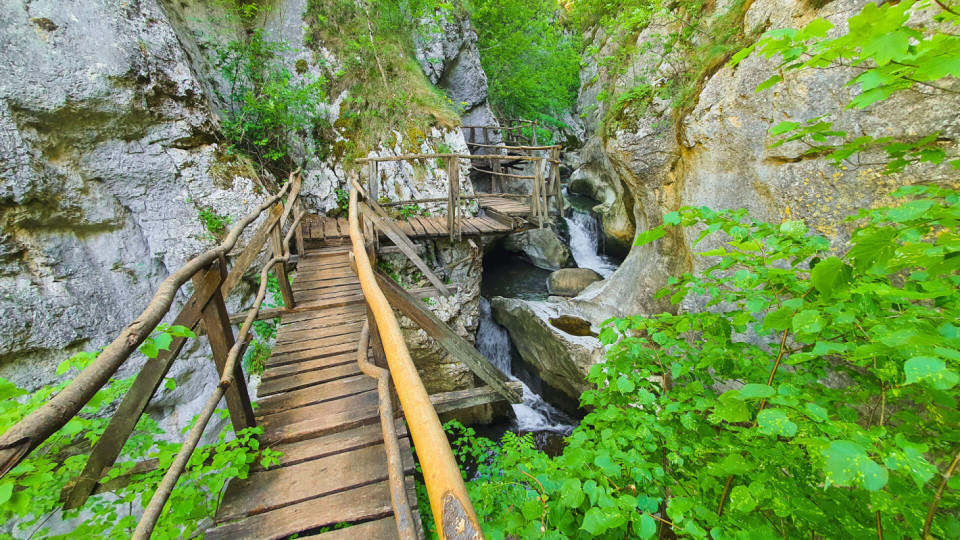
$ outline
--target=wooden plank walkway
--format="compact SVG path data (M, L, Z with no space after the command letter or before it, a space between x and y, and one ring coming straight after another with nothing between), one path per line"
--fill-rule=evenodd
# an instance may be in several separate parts
M267 363L258 392L257 423L266 430L260 442L283 453L279 467L254 469L247 479L230 482L215 519L216 526L206 532L206 539L283 539L294 535L332 539L361 538L380 539L398 538L388 482L387 459L381 431L376 380L361 373L357 361L360 333L367 313L358 278L350 269L346 247L308 251L299 261L293 287L299 307L306 306L308 310L283 315L274 350ZM414 465L408 433L403 420L396 421L409 500L422 538L413 475ZM330 530L339 523L350 523L352 527ZM333 228L340 226L334 219L323 223Z
M330 246L345 245L349 243L349 224L345 217L335 218L320 216L310 216L303 221L304 238L312 246ZM449 236L446 216L431 217L419 216L412 216L404 220L396 220L396 224L404 234L413 239L440 238ZM530 212L529 200L510 198L497 195L482 195L479 200L481 208L494 211L509 217L526 218ZM489 216L465 217L462 221L462 237L476 236L497 235L514 232L515 228Z

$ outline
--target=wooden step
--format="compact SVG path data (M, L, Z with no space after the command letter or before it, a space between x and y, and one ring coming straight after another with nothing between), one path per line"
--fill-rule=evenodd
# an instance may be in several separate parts
M230 482L216 516L216 522L221 523L246 516L266 512L308 500L333 494L369 484L388 480L386 451L383 444L377 444L287 466L252 473L245 479L235 479ZM413 472L414 461L410 452L410 443L406 437L399 441L405 474Z
M377 389L376 379L360 374L322 383L297 390L275 394L259 399L256 414L263 416L274 414L295 408L338 399Z
M354 540L358 539L379 540L384 539L388 540L399 539L395 517L391 516L390 517L334 530L316 535L304 536L300 538L321 538L324 540Z
M370 391L340 399L296 408L256 418L258 424L266 430L261 439L264 444L271 444L300 441L322 435L344 431L365 425L379 422L379 399L376 391Z
M287 376L272 378L262 381L258 391L258 396L262 398L283 392L290 392L347 377L351 377L361 373L359 367L355 361L322 369L302 372Z
M383 431L379 422L344 431L292 443L274 445L272 448L284 454L279 458L281 466L286 466L351 450L383 443ZM408 433L406 423L401 419L396 419L395 424L396 433L398 438L406 437ZM263 470L258 464L253 466L250 470Z
M273 511L252 516L208 530L205 535L206 540L233 540L239 538L254 538L262 540L278 540L285 539L293 535L310 531L319 532L320 528L342 523L359 522L392 518L392 505L388 482L379 482L332 495L312 499ZM407 476L405 481L408 497L412 505L416 498L415 484L412 476ZM345 538L351 538L353 534L348 534Z
M357 362L357 351L351 351L351 352L300 362L266 368L261 376L262 381L291 376L312 371L316 371L328 368Z

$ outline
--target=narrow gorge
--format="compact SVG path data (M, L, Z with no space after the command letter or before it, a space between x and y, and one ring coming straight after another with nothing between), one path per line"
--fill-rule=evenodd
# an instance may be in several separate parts
M0 527L1 538L715 538L960 538L960 148L960 4L946 0L623 0L388 0L7 0L0 14Z

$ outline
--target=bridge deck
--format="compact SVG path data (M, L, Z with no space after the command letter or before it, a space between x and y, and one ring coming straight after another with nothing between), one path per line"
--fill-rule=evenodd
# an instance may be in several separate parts
M304 235L309 245L331 246L349 242L348 221L346 217L334 218L319 216L311 216L304 223ZM446 216L411 216L394 221L404 234L413 239L436 238L448 237L449 233ZM491 195L483 194L479 200L482 209L499 213L510 218L521 218L514 221L521 224L530 212L529 202L499 195ZM515 228L489 216L464 217L462 221L462 237L496 235L514 232Z
M257 423L265 430L260 442L283 452L280 465L267 470L256 468L247 479L230 482L216 516L216 527L207 531L205 539L282 539L298 533L301 538L318 535L326 539L357 538L398 538L388 481L387 460L379 418L377 382L360 371L357 361L360 333L367 312L358 279L349 267L346 247L308 251L300 261L293 288L299 305L316 309L284 315L275 346L263 374L258 393ZM406 479L406 486L418 529L422 529L418 519L409 436L403 421L396 422ZM339 523L353 524L347 529L331 530Z

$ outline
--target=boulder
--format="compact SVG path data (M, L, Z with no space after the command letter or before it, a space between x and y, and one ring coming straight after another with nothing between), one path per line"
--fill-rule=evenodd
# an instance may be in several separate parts
M551 295L570 297L576 296L590 284L603 279L601 275L592 269L586 268L567 268L553 272L548 279L548 290Z
M605 349L596 338L589 335L577 336L562 331L550 323L550 319L561 320L570 309L569 305L544 302L538 302L499 297L495 297L491 302L494 321L506 328L524 363L530 366L541 378L545 386L578 403L581 393L594 387L585 379L591 367L602 360ZM554 403L563 408L563 403Z
M502 247L508 251L520 254L533 265L548 270L557 270L571 266L575 263L569 249L554 231L548 228L544 228L515 233L507 236Z

